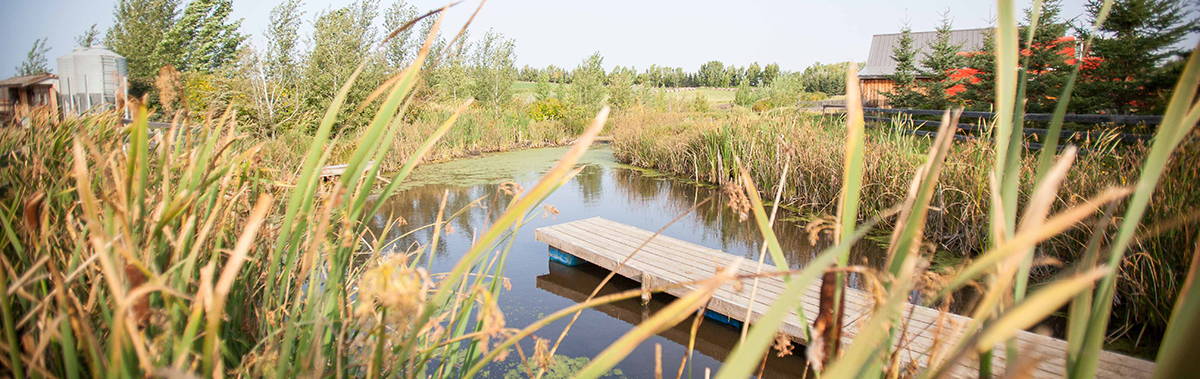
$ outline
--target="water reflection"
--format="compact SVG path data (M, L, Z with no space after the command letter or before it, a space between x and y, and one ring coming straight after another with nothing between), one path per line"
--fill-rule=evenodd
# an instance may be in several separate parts
M513 286L500 297L510 327L523 327L551 313L579 302L599 281L599 268L571 269L547 262L546 245L533 239L534 228L598 216L648 230L658 230L700 202L711 199L664 230L662 234L756 260L761 247L759 232L751 221L740 221L737 214L726 207L720 191L627 167L614 161L610 150L604 146L591 150L583 159L584 170L544 201L558 210L557 214L540 209L529 218L529 224L515 235L505 274ZM412 176L418 180L386 204L372 226L378 235L389 221L404 219L407 224L391 229L385 237L391 251L405 251L432 241L432 228L420 228L434 222L444 196L446 215L456 214L435 248L430 270L437 272L447 271L508 204L512 196L500 190L500 184L509 180L529 189L566 149L552 148L510 153L422 167ZM668 300L656 299L646 306L634 301L585 311L558 352L572 357L595 355ZM646 341L618 366L631 377L645 377L654 371L654 344L663 346L663 362L669 367L677 365L687 348L687 326L674 328ZM696 375L703 378L704 368L716 369L738 337L738 330L708 321L701 329L696 354L692 357ZM802 267L824 244L811 245L803 224L781 219L774 228L791 266ZM800 376L804 366L799 358L770 360L767 376ZM537 335L553 340L567 323L563 320L550 325ZM878 261L879 251L861 250L853 252L854 261ZM633 283L616 283L611 290L627 288Z

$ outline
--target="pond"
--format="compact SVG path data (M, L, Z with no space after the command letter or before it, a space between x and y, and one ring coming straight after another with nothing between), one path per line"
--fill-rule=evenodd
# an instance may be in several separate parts
M583 301L608 272L592 265L568 267L547 260L547 245L534 239L535 228L597 216L656 232L677 217L684 216L664 230L662 234L757 261L762 242L752 220L740 221L738 215L726 206L721 190L617 163L608 145L597 145L581 159L582 172L552 194L515 237L505 271L512 288L501 293L500 301L509 327L522 328L544 316ZM403 218L407 225L390 230L391 250L408 251L432 241L430 227L400 238L405 233L434 222L444 195L447 215L466 208L463 214L451 222L434 250L431 272L447 272L469 247L474 237L483 232L499 214L510 197L499 192L501 183L510 181L530 189L568 148L543 148L495 154L482 157L423 166L415 172L406 188L387 203L372 225L378 233L387 222ZM585 310L558 351L564 361L580 364L597 354L631 328L674 299L666 294L656 296L646 305L637 299ZM661 345L664 376L673 377L688 346L690 322L685 322L645 341L613 371L633 378L653 375L655 345ZM695 351L689 363L693 377L704 377L705 368L715 373L741 333L734 327L706 320L698 332ZM792 266L800 267L825 245L812 245L804 224L782 216L774 228ZM765 368L767 377L800 376L804 369L803 348L796 347L795 354L778 359L772 352ZM638 283L618 276L602 294L638 288ZM559 320L536 334L554 341L569 319ZM878 253L855 252L854 262L877 261ZM502 364L488 373L493 378L515 373ZM694 205L707 199L706 203L689 213ZM522 344L527 353L532 350L532 343Z

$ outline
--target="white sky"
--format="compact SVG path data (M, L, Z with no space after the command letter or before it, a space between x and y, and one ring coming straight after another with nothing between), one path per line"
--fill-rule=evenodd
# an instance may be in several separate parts
M956 28L988 27L994 17L995 2L983 0L934 0L876 1L856 0L826 1L604 0L490 0L471 28L476 37L491 27L516 41L518 65L544 66L550 64L571 68L595 50L604 54L606 66L621 65L641 68L656 64L695 70L703 62L714 59L743 66L751 62L777 62L786 70L799 70L815 62L865 61L871 35L895 32L906 18L915 31L931 30L939 23L941 11L949 9ZM0 77L12 76L35 39L47 36L52 49L48 56L53 67L55 58L70 52L78 35L95 22L102 30L111 25L114 0L0 0ZM251 41L260 47L274 1L234 0L234 17L243 19L243 32L254 36ZM306 0L305 35L317 13L352 2L348 0ZM452 10L446 21L454 32L477 6L478 0L467 0ZM1083 4L1086 0L1064 0L1063 18L1085 20ZM442 5L441 1L409 0L424 11ZM1192 34L1182 46L1195 46L1200 37ZM1030 0L1017 0L1018 6L1026 7ZM390 4L389 0L381 0L381 9Z

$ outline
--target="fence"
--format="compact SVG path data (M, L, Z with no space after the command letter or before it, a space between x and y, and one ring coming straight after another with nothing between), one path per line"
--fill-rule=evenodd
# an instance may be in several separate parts
M1161 123L1162 116L1087 114L1067 114L1064 118L1064 122L1095 125L1105 124L1118 125L1157 125ZM1062 130L1060 134L1061 141L1084 141L1098 138L1102 135L1114 135L1121 144L1132 144L1147 140L1152 136L1144 134L1116 132ZM864 108L864 120L870 122L891 122L895 116L941 116L944 111L937 110L875 108ZM963 111L957 129L967 134L956 134L956 139L974 138L984 134L987 129L978 124L960 121L973 119L986 120L994 118L996 113L976 111ZM924 136L937 136L935 131L919 129L924 127L935 128L942 126L940 121L916 119L911 119L914 129L905 131L905 133ZM1027 138L1032 137L1036 140L1044 139L1049 130L1042 128L1026 127L1022 129ZM1026 113L1025 122L1049 122L1053 115L1046 113ZM830 104L821 106L821 111L824 115L828 109L845 109L844 105ZM1041 144L1036 142L1026 142L1030 149L1041 149ZM889 115L884 117L871 115Z

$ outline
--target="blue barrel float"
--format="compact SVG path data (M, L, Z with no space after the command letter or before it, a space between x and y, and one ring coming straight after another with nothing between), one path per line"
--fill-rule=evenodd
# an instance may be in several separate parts
M743 327L743 322L741 321L714 311L710 309L706 309L705 314L706 318L724 324L732 326L739 329Z
M572 267L577 266L583 263L583 260L571 254L565 252L553 246L549 246L549 258L551 261L559 263L566 266Z

